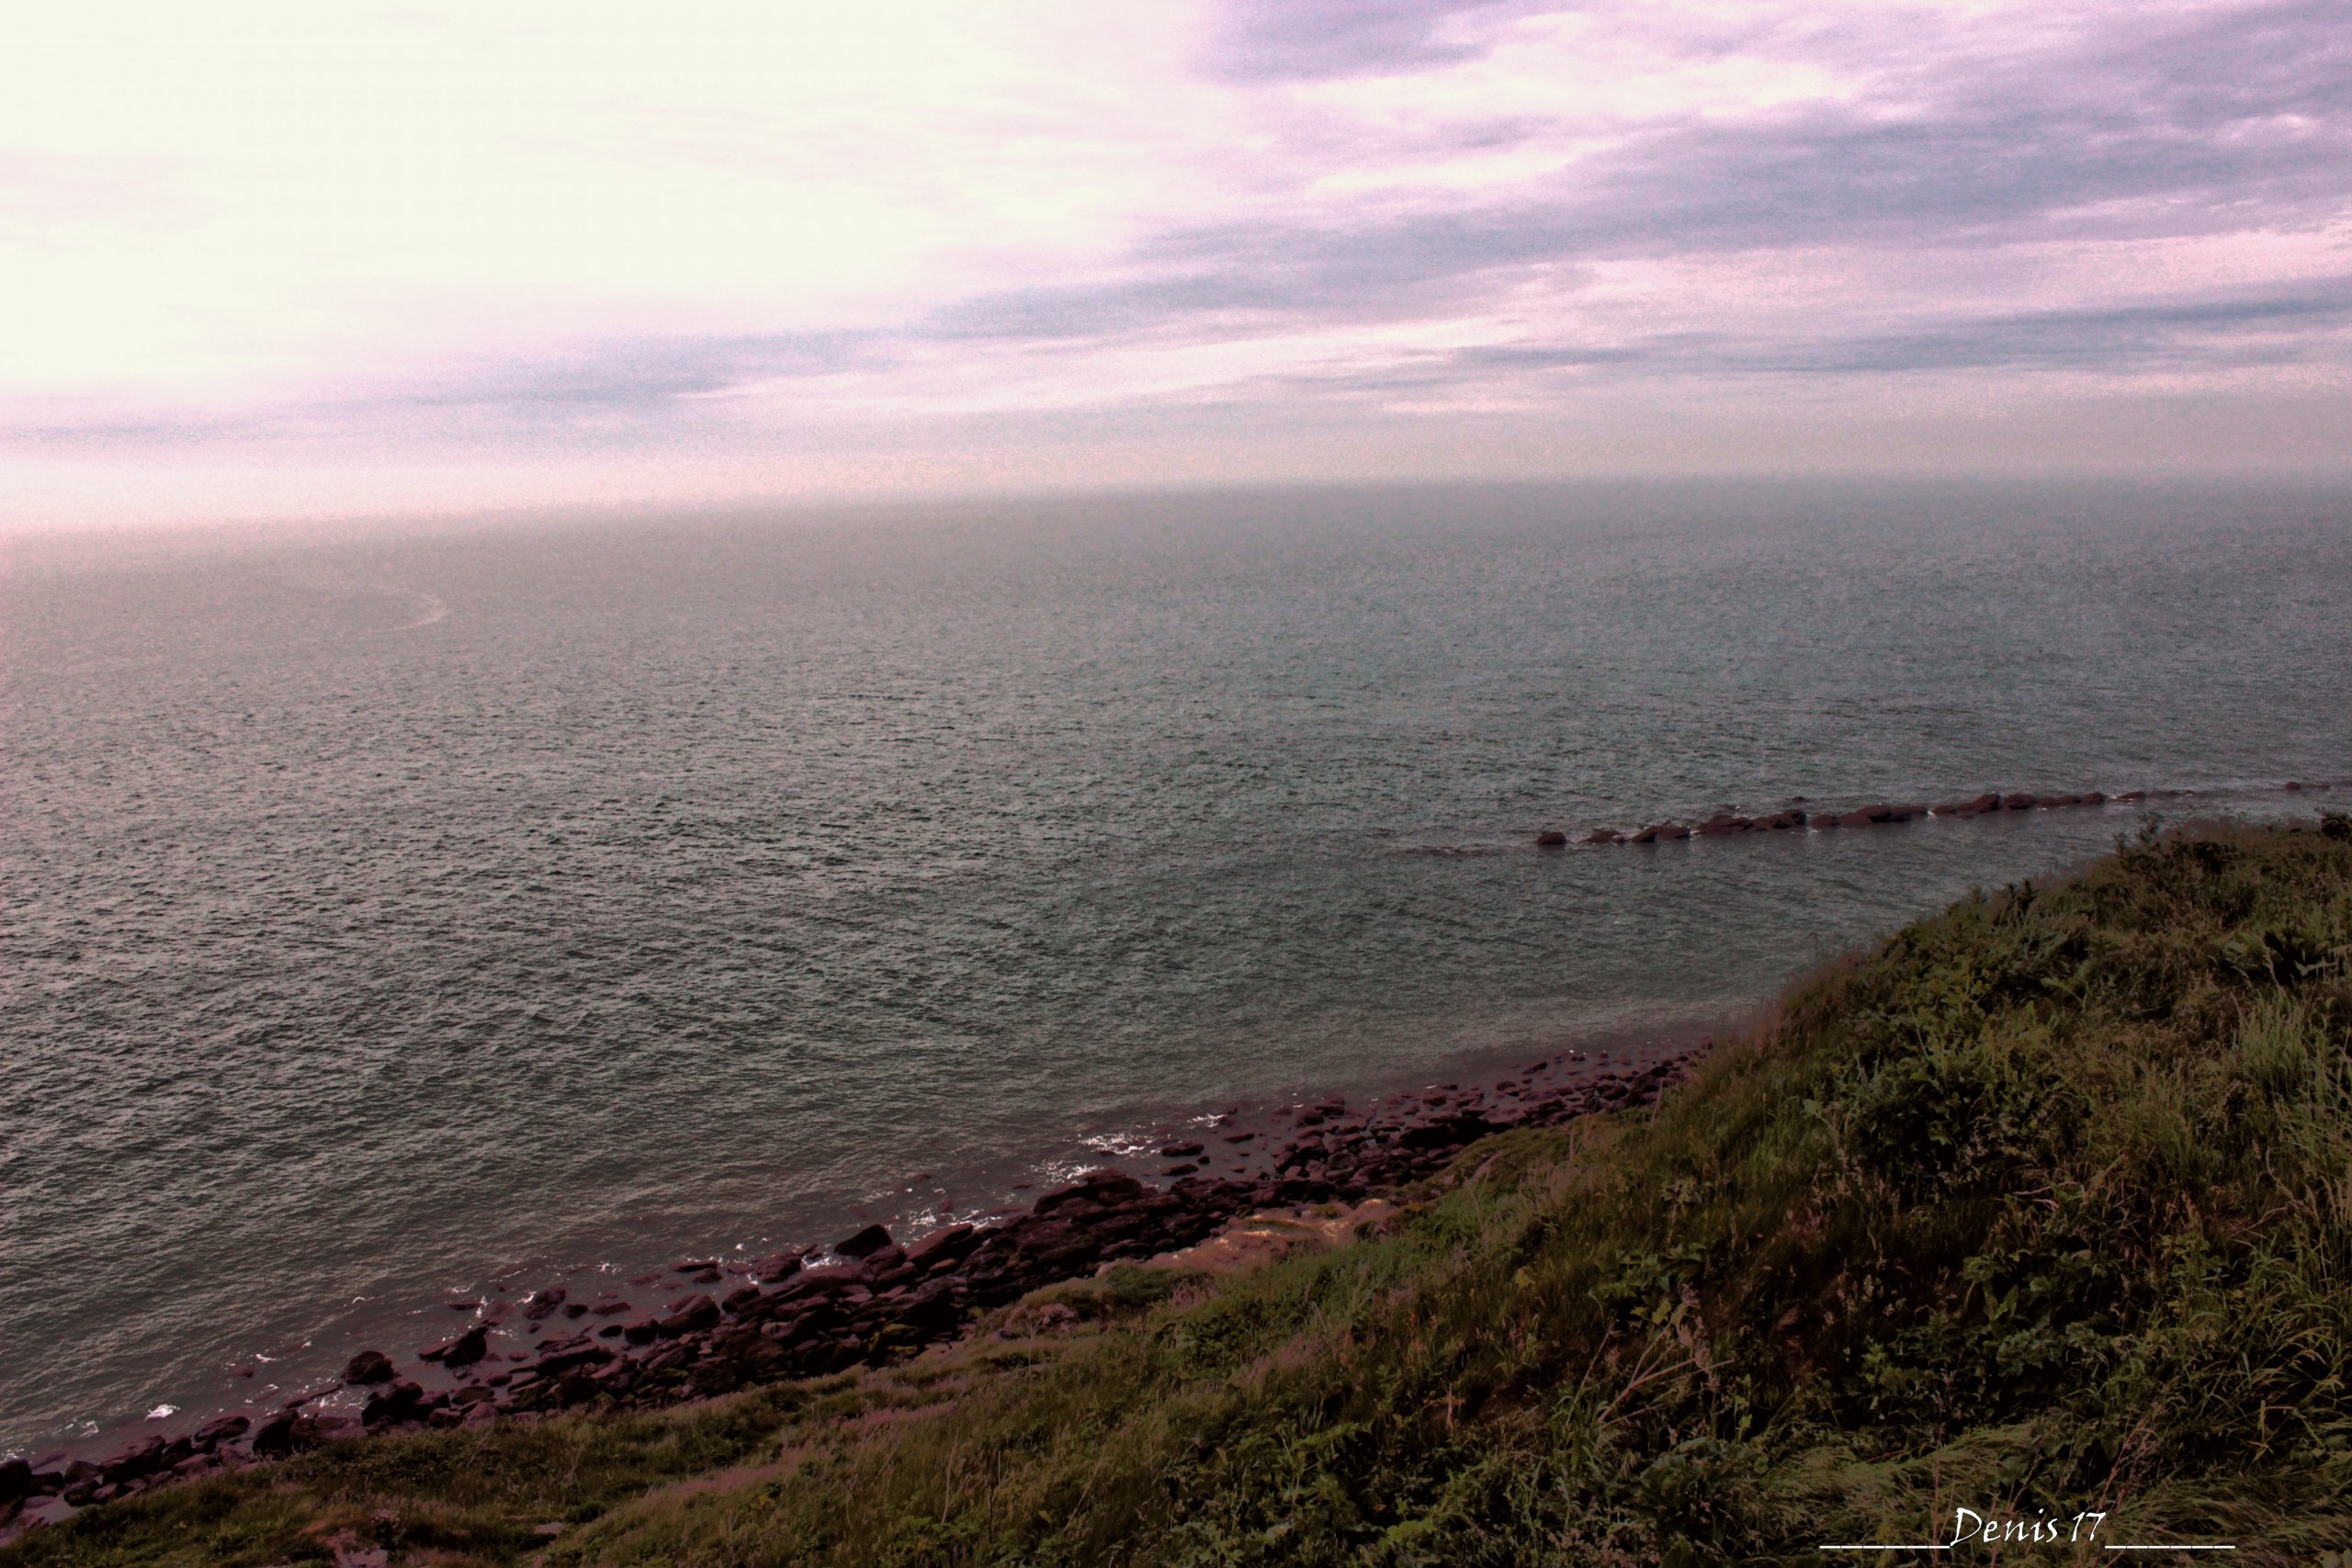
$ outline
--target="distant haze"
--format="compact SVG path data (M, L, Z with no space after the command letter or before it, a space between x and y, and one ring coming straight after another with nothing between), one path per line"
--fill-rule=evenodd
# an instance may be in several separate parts
M2341 1L1986 0L1983 3L1373 0L620 5L177 6L94 1L13 17L0 112L0 525L1227 481L1780 471L2342 471L2352 450L2352 24Z

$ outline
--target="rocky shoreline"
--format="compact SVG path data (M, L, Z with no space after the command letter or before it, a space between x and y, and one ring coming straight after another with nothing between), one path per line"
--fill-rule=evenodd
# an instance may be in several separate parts
M1556 1125L1589 1113L1650 1105L1710 1047L1701 1041L1612 1064L1610 1052L1562 1052L1473 1084L1449 1083L1352 1106L1344 1097L1203 1118L1157 1147L1159 1168L1148 1179L1114 1167L1094 1169L1019 1210L935 1229L904 1243L873 1224L826 1246L790 1249L744 1263L695 1258L582 1300L561 1286L448 1304L469 1314L462 1327L403 1360L373 1348L352 1356L340 1381L254 1413L228 1413L178 1435L151 1434L95 1459L60 1454L0 1462L0 1538L169 1483L248 1467L322 1444L391 1432L475 1427L574 1409L648 1408L729 1393L746 1386L893 1362L964 1334L975 1315L1041 1287L1197 1246L1238 1219L1269 1210L1361 1201L1434 1174L1472 1141L1517 1127Z

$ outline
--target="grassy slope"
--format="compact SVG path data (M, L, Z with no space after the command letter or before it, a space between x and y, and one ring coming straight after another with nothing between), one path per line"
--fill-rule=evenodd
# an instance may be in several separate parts
M1969 901L1803 987L1757 1040L1724 1050L1657 1112L1489 1140L1391 1235L1170 1299L1139 1275L1065 1290L1093 1321L1057 1338L983 1338L902 1368L650 1416L591 1418L357 1446L115 1506L30 1538L3 1562L271 1562L322 1554L338 1530L423 1560L655 1563L1815 1562L1818 1541L1936 1539L1958 1506L2025 1514L2109 1510L2106 1539L2237 1540L2236 1562L2327 1562L2352 1536L2352 841L2312 832L2249 832L2141 843L2066 883ZM2114 1560L2041 1548L2034 1561ZM571 1520L551 1546L532 1526Z

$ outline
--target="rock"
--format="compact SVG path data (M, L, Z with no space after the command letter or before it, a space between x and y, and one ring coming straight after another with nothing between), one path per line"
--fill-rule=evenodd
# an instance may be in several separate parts
M469 1365L481 1361L486 1353L488 1326L479 1324L448 1344L442 1359L444 1366L454 1368Z
M1750 818L1727 813L1719 813L1692 829L1697 836L1705 837L1731 836L1754 830L1758 825Z
M723 1311L729 1315L741 1316L750 1310L757 1307L764 1298L757 1285L745 1285L729 1293L721 1303Z
M756 1260L752 1267L752 1279L762 1283L775 1283L797 1272L802 1266L806 1252L796 1250L779 1253Z
M591 1314L600 1316L612 1316L623 1314L631 1310L631 1303L625 1298L611 1292L600 1293L587 1304L587 1312Z
M61 1523L72 1517L80 1510L62 1497L44 1497L27 1502L13 1521L21 1530Z
M1142 1195L1142 1184L1134 1178L1117 1170L1108 1168L1089 1174L1074 1184L1045 1194L1032 1205L1032 1215L1043 1216L1076 1203L1088 1202L1103 1205Z
M1568 841L1566 834L1563 831L1553 829L1548 829L1538 833L1535 841L1538 847L1550 848L1565 847Z
M568 1300L568 1292L564 1287L556 1286L532 1293L524 1309L524 1316L532 1322L543 1321L553 1314Z
M141 1476L150 1476L164 1467L164 1441L158 1436L118 1448L99 1461L99 1475L107 1485L119 1485L124 1481L135 1481Z
M218 1417L199 1427L194 1435L194 1440L200 1449L212 1450L241 1436L250 1428L252 1423L245 1415L231 1413Z
M1158 1151L1160 1156L1170 1158L1184 1158L1197 1156L1203 1153L1204 1145L1196 1142L1170 1145Z
M1580 842L1589 845L1614 845L1623 841L1623 836L1612 830L1603 828L1596 828L1588 832Z
M870 1224L833 1245L832 1250L844 1258L864 1258L892 1244L892 1239L888 1230L880 1224Z
M1095 1261L1099 1256L1099 1243L1084 1230L1068 1222L1049 1220L1024 1227L1020 1237L1020 1253L1038 1273L1047 1277L1059 1272L1072 1272Z
M787 1285L786 1293L795 1296L812 1293L834 1294L852 1288L862 1288L871 1280L870 1272L862 1262L845 1260L804 1269Z
M2078 796L2078 803L2086 807L2103 806L2108 798L2102 792L2093 791L2085 793Z
M344 1382L355 1386L366 1386L390 1382L394 1376L394 1366L389 1357L378 1350L367 1349L356 1354L347 1363L344 1372Z
M2013 811L2031 809L2038 804L2037 796L2028 793L2014 793L2002 795L2000 803L2003 809Z
M1817 829L1836 829L1844 826L1843 818L1838 814L1824 812L1814 813L1810 819L1810 826Z
M632 1322L623 1326L623 1335L628 1343L640 1345L650 1343L659 1337L659 1326L655 1320L650 1317Z
M370 1397L361 1414L361 1427L369 1431L421 1417L424 1392L420 1385L407 1380L396 1380L380 1392Z
M266 1417L254 1429L249 1447L255 1456L264 1458L281 1456L291 1451L295 1445L296 1416L289 1410Z
M1668 821L1646 826L1627 837L1626 842L1638 844L1688 839L1690 830L1683 825Z
M925 1337L940 1337L951 1335L960 1326L965 1314L947 1280L933 1280L919 1288L897 1309L896 1319Z
M561 1346L542 1356L533 1369L542 1380L552 1378L584 1366L607 1362L615 1359L616 1353L607 1347L585 1340ZM708 1297L699 1297L701 1301L707 1302Z
M907 1252L907 1260L919 1267L928 1269L967 1255L978 1243L980 1236L975 1226L958 1223L935 1230L920 1238ZM1190 1151L1197 1153L1199 1145L1194 1145Z
M30 1462L22 1457L0 1461L0 1508L35 1495L36 1490Z
M706 1293L695 1292L673 1303L669 1314L658 1320L656 1327L664 1337L674 1337L712 1326L718 1322L722 1314L718 1303ZM543 1372L547 1364L544 1358L540 1363Z

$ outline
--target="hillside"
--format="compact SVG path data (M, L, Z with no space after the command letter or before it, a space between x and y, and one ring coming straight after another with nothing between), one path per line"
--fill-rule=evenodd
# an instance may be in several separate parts
M1973 897L1802 984L1751 1037L1724 1046L1659 1106L1483 1140L1351 1242L1240 1275L1123 1266L1001 1308L963 1341L890 1367L767 1387L663 1412L582 1416L349 1444L87 1511L0 1551L0 1565L356 1561L626 1564L1822 1562L1821 1544L1949 1540L1959 1510L2022 1525L2028 1540L1961 1547L1943 1561L2113 1561L2110 1543L2236 1543L2235 1563L2351 1562L2352 1543L2352 823L2333 817L2322 831L2222 829L2142 839L2070 879Z

